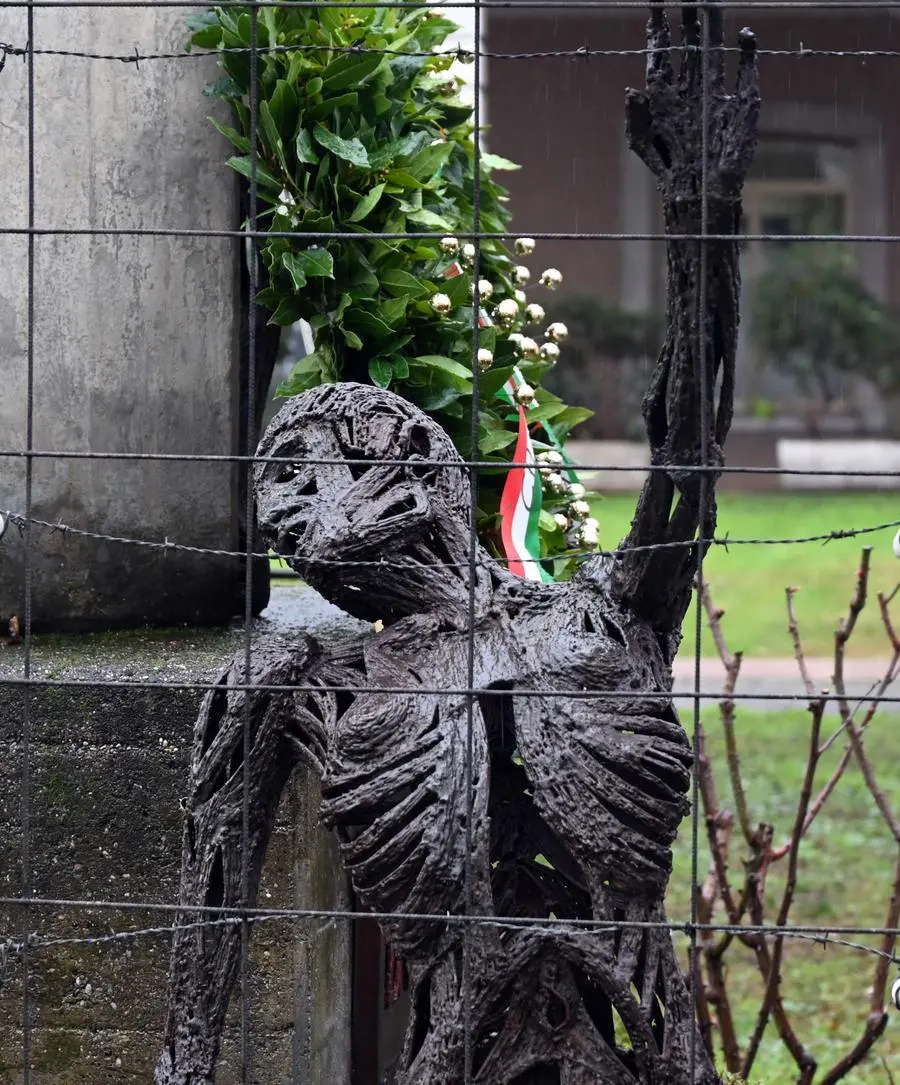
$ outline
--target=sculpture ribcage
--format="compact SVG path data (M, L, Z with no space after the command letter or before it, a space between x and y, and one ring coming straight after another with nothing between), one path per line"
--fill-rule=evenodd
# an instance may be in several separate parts
M567 585L538 588L495 571L495 589L474 637L474 705L461 693L468 681L467 636L431 615L413 616L327 653L313 641L268 646L255 654L252 681L262 692L244 692L243 659L237 659L205 702L195 735L194 788L187 817L183 901L217 907L240 903L244 717L249 696L251 739L247 777L251 798L248 873L254 896L278 798L295 764L304 762L322 774L322 818L339 833L342 857L361 903L373 911L396 915L383 925L410 968L413 1013L403 1059L406 1085L456 1082L463 1076L465 999L475 1082L541 1081L551 1066L559 1081L673 1081L668 1052L693 1028L671 942L639 926L619 932L554 929L552 919L661 921L661 901L671 862L670 845L684 810L691 750L655 671L666 672L662 653L647 629L611 609L597 583L607 574L601 561ZM158 1081L212 1081L219 1036L240 953L240 930L227 926L178 934L173 961L181 981ZM464 914L469 885L469 911L484 919L477 926L415 917ZM613 1009L632 1035L632 1052L617 1048ZM468 938L470 991L463 993L462 938ZM657 689L638 699L619 699L615 694ZM503 922L522 918L548 921L537 926Z

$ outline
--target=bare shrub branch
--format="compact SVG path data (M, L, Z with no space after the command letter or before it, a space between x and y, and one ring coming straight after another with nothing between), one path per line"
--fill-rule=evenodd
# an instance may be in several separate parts
M834 634L833 680L841 726L824 742L820 738L829 702L828 690L818 691L812 679L795 610L796 587L786 588L787 627L811 716L806 762L790 834L780 846L773 848L774 827L764 821L752 830L738 747L734 695L741 667L741 654L729 652L722 621L724 612L715 606L708 584L697 588L725 674L720 709L728 774L738 816L720 807L705 732L699 734L698 780L710 851L710 864L703 884L696 889L700 924L710 924L720 902L731 926L740 927L745 913L756 928L765 925L765 878L772 865L787 857L785 881L771 933L727 931L715 942L711 930L701 932L702 955L690 965L695 969L698 1019L704 1039L711 1051L716 1028L727 1071L747 1079L757 1058L768 1022L773 1020L780 1039L796 1064L798 1085L835 1085L846 1078L868 1055L886 1027L885 993L900 920L900 820L880 785L862 738L877 713L881 698L900 673L900 642L889 609L900 588L877 596L881 621L892 655L883 675L852 708L845 677L847 648L869 596L871 547L863 550L849 607ZM887 929L878 944L867 1017L860 1036L850 1049L821 1075L814 1055L801 1042L786 1010L782 993L785 949L791 909L797 892L800 844L853 760L858 764L867 788L898 848L883 927ZM753 950L764 988L754 1027L742 1055L727 988L726 954L736 939ZM739 894L729 882L728 866L734 820L738 821L750 852L743 860L743 884ZM848 742L826 782L816 792L815 777L822 756L842 734ZM857 723L857 715L864 704L866 710Z
M707 615L709 626L717 651L726 673L722 700L718 703L725 740L730 782L739 824L745 840L749 845L752 838L751 821L742 780L734 727L735 707L733 696L740 671L742 660L742 652L730 653L727 647L721 623L725 611L714 606L708 585L701 582L699 589L700 599Z

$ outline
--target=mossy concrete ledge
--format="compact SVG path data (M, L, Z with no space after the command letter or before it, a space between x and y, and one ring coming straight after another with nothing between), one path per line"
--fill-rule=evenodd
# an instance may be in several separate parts
M5 961L0 955L0 1085L18 1085L23 1079L23 960L13 946L26 930L58 943L33 949L28 956L32 1085L150 1083L162 1036L172 913L135 904L174 904L178 897L182 811L193 725L202 691L111 686L35 685L29 691L8 681L22 678L22 648L0 650L0 742L6 754L0 761L0 896L13 897L21 893L23 847L28 840L33 896L46 899L120 903L122 907L60 906L0 909L0 950L9 938ZM345 1085L349 1082L352 930L350 920L276 920L256 925L251 941L248 992L253 1082ZM41 682L209 683L244 644L241 631L174 630L35 639L31 675ZM308 774L297 774L286 792L265 867L259 904L264 907L348 910L351 904L333 840L317 824L318 782ZM327 641L357 626L307 588L278 588L267 614L254 625L253 640L304 629ZM217 1081L222 1085L240 1081L240 995L235 998ZM22 799L24 713L29 698L31 783L27 804ZM149 928L156 931L129 937L108 937Z

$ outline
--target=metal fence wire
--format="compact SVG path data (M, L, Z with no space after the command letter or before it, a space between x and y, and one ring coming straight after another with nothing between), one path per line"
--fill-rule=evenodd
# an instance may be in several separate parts
M37 1005L36 979L49 955L62 946L125 942L172 934L175 915L193 914L192 928L239 926L242 934L240 982L243 1082L254 1080L250 1030L252 985L248 981L248 941L251 927L294 920L351 923L362 914L342 910L202 907L114 897L88 900L35 897L32 874L38 861L33 834L35 745L33 693L48 688L130 688L203 692L216 688L215 683L112 679L85 681L34 675L34 555L52 538L75 538L109 546L184 552L212 557L238 557L246 560L243 654L246 680L234 689L336 692L345 687L251 685L254 638L252 559L268 556L254 551L252 532L243 551L196 546L190 539L128 537L92 531L87 523L46 521L35 515L34 474L39 461L175 461L189 471L199 463L232 462L246 472L246 523L255 515L250 470L265 458L255 455L257 260L249 260L248 447L233 456L103 450L42 449L35 444L35 408L40 393L35 380L35 243L41 236L188 237L207 239L211 248L225 241L291 236L261 228L257 175L258 63L262 52L298 46L259 46L258 20L264 7L317 8L318 0L248 0L236 5L250 13L250 48L227 50L248 54L250 67L251 166L247 228L234 229L116 228L46 225L36 214L35 141L35 68L43 56L63 57L73 64L104 64L114 78L131 79L149 64L197 64L220 50L171 51L143 41L122 55L44 47L35 33L36 14L45 9L89 9L113 20L132 7L202 9L187 0L152 0L140 5L124 0L0 0L0 8L27 12L26 40L0 43L0 91L22 63L27 81L28 225L0 227L0 234L27 238L27 391L24 447L0 447L2 462L25 461L23 506L4 511L0 523L0 555L3 533L19 533L24 539L24 608L21 631L21 676L0 678L0 685L20 691L22 870L20 895L0 898L0 905L19 917L14 930L0 933L0 987L13 957L20 969L23 1003L21 1064L15 1069L24 1085L43 1079L35 1067L32 1026ZM466 929L483 922L501 928L590 929L601 939L630 928L664 928L687 938L694 959L703 934L773 935L852 949L900 963L893 952L858 941L866 935L895 938L900 932L895 926L809 925L702 922L696 892L691 892L691 912L664 922L557 920L479 916L474 900L470 845L465 877L463 915L419 916ZM505 65L551 59L575 65L650 54L647 48L612 49L573 39L570 48L513 52L484 50L482 24L489 11L547 11L547 0L471 0L444 6L472 10L474 17L473 91L476 133L479 129L485 61L493 64L500 79ZM510 693L475 687L475 575L469 576L468 680L464 688L370 685L348 691L357 696L380 694L465 697L467 706L467 834L473 823L473 714L477 699ZM647 550L694 547L701 582L706 547L803 547L900 528L900 518L877 524L829 524L827 502L823 502L823 531L798 537L705 538L647 546ZM482 231L479 178L480 141L477 136L472 229L458 235L476 244L474 275L477 280L480 242L493 237L508 241L525 233L538 240L585 242L663 241L664 232L530 231L526 221L510 235ZM86 910L159 915L157 924L97 934L37 935L33 929L36 912L75 913ZM794 475L900 479L900 472L711 465L704 428L700 462L679 469L700 474L700 508L707 509L712 495L711 475ZM754 14L774 11L843 12L849 35L854 13L900 10L899 0L720 0L719 8ZM701 661L705 635L702 606L696 605L693 690L672 695L690 709L695 757L700 755L701 707L723 700L723 691L701 686ZM767 48L763 41L758 57L833 58L844 60L848 80L865 61L893 61L900 53L892 49L823 49L797 42L797 48ZM250 699L245 697L243 749L244 787L241 878L244 899L249 898L249 773L251 742ZM900 236L888 233L791 234L794 243L897 244ZM695 888L702 881L700 779L693 773L690 882ZM641 700L648 690L582 691L536 689L517 692L522 697ZM646 11L644 0L552 0L554 11ZM443 232L373 234L357 230L305 233L306 241L356 243L365 238L439 238ZM465 1085L472 1083L471 991L473 963L464 937L463 986L466 1032ZM474 570L478 545L476 526L479 469L498 465L473 458L466 461L471 481L471 527L468 567ZM809 703L809 693L742 693L730 690L728 700ZM472 447L478 448L479 414L478 317L474 323ZM704 262L710 242L732 238L708 232L706 158L704 144L703 227L696 239ZM864 699L874 705L900 703L900 697L881 690ZM743 242L783 240L784 235L758 232L740 235ZM417 9L428 5L377 0L364 6ZM590 462L579 470L625 471L635 469ZM706 271L700 277L700 310L705 311ZM700 386L701 413L715 392ZM367 459L364 466L396 464L403 461ZM365 914L370 919L397 919L397 913ZM391 55L416 57L430 54L373 50ZM352 568L364 563L334 559L331 564ZM710 47L705 39L701 47L705 73ZM690 1080L694 1081L697 1051L692 1049ZM841 693L822 693L824 701L839 701ZM688 984L698 983L696 969L688 970ZM434 460L427 466L450 467L450 461ZM671 470L671 466L650 465L646 471ZM704 83L704 119L710 104ZM305 462L321 464L340 462L324 458ZM346 52L371 51L353 45Z

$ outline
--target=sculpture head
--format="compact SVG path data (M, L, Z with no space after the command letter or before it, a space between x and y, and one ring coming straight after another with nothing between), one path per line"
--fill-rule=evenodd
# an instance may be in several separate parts
M358 618L388 622L412 613L440 609L442 616L462 620L469 606L469 538L471 518L468 473L449 437L438 424L396 393L350 382L322 386L290 399L269 424L257 453L283 462L257 462L254 473L259 527L264 541L325 598ZM481 554L475 570L477 610L488 599L490 587L485 555Z

